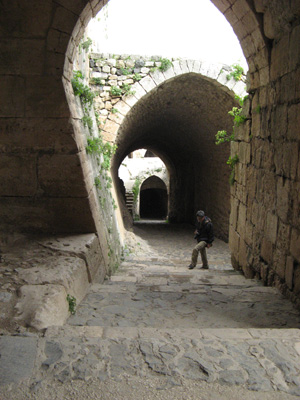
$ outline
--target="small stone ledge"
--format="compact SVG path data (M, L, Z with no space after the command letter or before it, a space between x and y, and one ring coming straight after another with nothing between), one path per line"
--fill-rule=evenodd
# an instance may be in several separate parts
M3 295L7 312L1 315L0 328L6 329L6 320L13 320L20 326L30 327L38 330L42 330L52 325L63 325L70 314L66 295L75 296L77 306L86 295L91 282L97 281L102 282L106 274L103 258L98 238L95 234L82 234L69 236L29 238L23 239L18 243L13 243L7 248L2 247L3 257L1 267L7 276L7 283L3 286L8 293L9 297Z
M83 326L77 326L65 325L63 326L50 326L45 333L45 337L92 337L106 339L119 339L123 338L130 339L144 339L149 338L175 340L179 338L214 340L228 340L241 341L257 339L262 339L295 340L300 342L300 329L281 329L231 328L221 329L209 328L205 329L185 328L178 328L172 329L147 327L143 328L137 327L117 327Z

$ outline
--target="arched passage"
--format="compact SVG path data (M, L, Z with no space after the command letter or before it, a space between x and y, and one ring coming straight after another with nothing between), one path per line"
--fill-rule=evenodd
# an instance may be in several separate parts
M87 22L102 8L105 2L97 0L72 2L63 0L52 2L15 2L3 0L1 14L1 96L0 100L2 165L0 221L2 232L93 232L99 228L97 212L94 207L93 183L87 171L84 156L84 144L80 136L79 117L73 109L74 98L70 82L72 74L74 55ZM285 292L297 297L300 293L299 216L299 106L300 100L299 83L299 29L300 1L296 0L290 2L282 1L212 0L229 21L239 39L250 68L249 89L251 96L248 112L251 119L246 125L246 132L240 132L233 148L240 156L235 185L232 189L232 207L230 225L231 248L235 258L235 265L253 277L253 272L267 283L277 281ZM167 157L167 145L152 143ZM138 144L132 141L132 148ZM174 164L178 161L172 157Z
M113 162L113 171L116 172L125 155L138 148L145 147L169 160L172 167L170 171L169 218L170 222L193 222L196 209L203 208L216 222L216 233L220 238L227 239L230 207L229 198L229 170L226 164L229 152L229 145L215 146L215 135L218 130L224 129L230 131L232 127L232 119L227 112L238 103L234 98L234 93L223 87L216 81L195 73L187 73L169 79L157 86L135 103L124 119L119 129L116 142L118 147Z
M162 219L166 219L168 212L168 196L167 189L165 184L161 179L156 176L151 176L145 180L142 184L140 188L140 218Z

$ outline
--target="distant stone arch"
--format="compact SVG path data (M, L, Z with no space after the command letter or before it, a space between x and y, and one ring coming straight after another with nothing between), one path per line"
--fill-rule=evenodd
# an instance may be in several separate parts
M168 191L166 185L162 179L154 175L145 180L142 184L140 188L140 218L162 219L166 219L168 212Z

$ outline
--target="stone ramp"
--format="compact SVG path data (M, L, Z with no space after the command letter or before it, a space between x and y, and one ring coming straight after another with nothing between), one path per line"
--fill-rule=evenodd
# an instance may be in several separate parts
M87 380L93 378L103 380L120 378L124 375L150 378L159 375L171 378L180 385L180 379L202 380L209 383L217 383L232 385L245 385L249 390L262 391L274 390L300 396L299 360L300 342L299 330L295 329L288 330L268 329L204 329L182 328L173 329L116 327L82 327L67 326L49 328L46 333L45 350L47 357L42 366L57 379L63 382L73 379Z
M117 274L104 284L93 284L89 293L79 306L75 315L69 318L68 324L73 326L130 327L183 328L187 327L201 329L208 328L276 328L280 327L293 328L300 328L299 313L275 288L262 286L258 281L245 279L242 275L235 271L203 270L196 269L189 272L185 267L163 266L152 263L149 267L138 264L129 266L125 264Z
M255 280L246 280L239 272L213 269L207 271L196 269L190 272L185 266L163 265L151 261L148 266L143 259L136 264L125 262L115 276L103 284L94 284L89 293L65 326L47 328L45 348L55 348L57 353L61 353L60 359L49 365L49 372L56 378L64 382L73 379L88 380L94 378L103 380L120 378L124 375L150 379L156 376L164 376L178 386L183 379L230 385L242 385L251 390L266 392L273 390L300 396L300 344L299 313L276 289L263 286ZM51 351L48 356L51 360Z
M115 275L101 283L92 284L87 295L64 326L52 326L47 328L43 335L25 333L14 337L0 337L0 348L10 345L10 351L6 351L0 365L5 365L5 374L0 374L0 384L12 384L27 379L33 391L55 384L67 386L79 381L88 383L94 380L108 384L126 379L144 380L149 384L159 378L165 381L164 387L170 389L185 385L187 381L212 385L227 385L234 390L238 387L262 393L282 393L281 399L300 397L300 326L299 311L273 287L264 287L259 281L246 279L230 267L227 245L218 240L209 253L210 270L187 270L190 238L184 234L180 237L178 228L173 236L162 229L160 234L154 227L149 232L143 231L137 251L129 254ZM12 361L20 358L22 369ZM19 352L13 357L16 348Z

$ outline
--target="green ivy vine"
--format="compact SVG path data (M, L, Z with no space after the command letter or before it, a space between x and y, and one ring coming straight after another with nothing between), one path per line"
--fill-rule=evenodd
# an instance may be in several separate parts
M246 122L247 118L246 116L242 114L242 107L245 101L248 97L248 95L242 98L237 95L235 97L239 103L240 107L234 107L227 113L233 117L234 123L232 130L232 133L229 133L225 130L219 130L215 136L216 138L215 145L219 145L223 143L235 141L235 128L240 126ZM229 156L229 159L227 160L227 164L230 167L231 171L229 179L230 186L234 184L235 176L235 165L239 162L238 154L233 157Z

